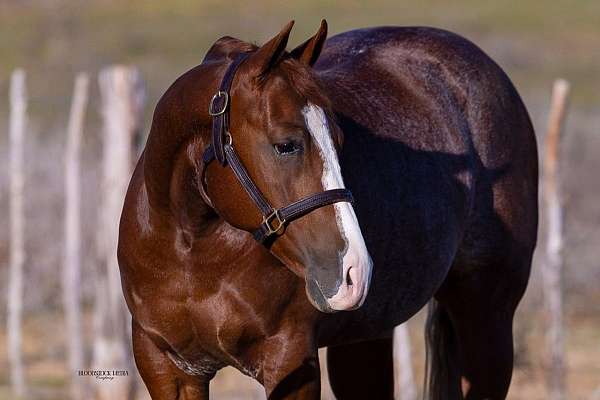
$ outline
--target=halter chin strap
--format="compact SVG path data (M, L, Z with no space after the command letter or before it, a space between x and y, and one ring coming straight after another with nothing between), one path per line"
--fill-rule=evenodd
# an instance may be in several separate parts
M229 93L233 79L238 68L248 56L248 53L241 53L235 58L226 71L218 91L213 97L210 103L208 112L213 117L212 132L212 142L205 151L203 157L204 166L202 174L202 184L205 185L204 174L208 165L211 161L216 160L223 166L229 165L241 185L260 211L263 217L262 223L253 233L254 238L265 246L269 247L277 237L284 233L287 224L319 208L339 202L353 202L353 196L348 189L342 188L329 190L313 194L280 208L276 208L271 205L249 175L233 146L233 141L229 128L229 117L230 97ZM206 194L206 188L203 188Z

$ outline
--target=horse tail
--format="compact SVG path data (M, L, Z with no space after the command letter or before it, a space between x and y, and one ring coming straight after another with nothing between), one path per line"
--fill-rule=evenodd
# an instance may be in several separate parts
M432 299L429 304L427 320L425 330L426 354L426 366L424 398L432 400L453 399L463 399L460 387L460 369L458 357L458 344L455 331L449 315L446 309L440 304L436 300Z

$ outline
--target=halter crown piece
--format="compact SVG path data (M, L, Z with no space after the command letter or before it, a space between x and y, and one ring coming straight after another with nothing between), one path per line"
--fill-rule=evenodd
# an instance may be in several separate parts
M212 97L208 111L212 118L212 143L208 146L203 155L204 171L210 162L216 159L223 167L229 166L241 185L260 211L263 217L262 223L253 233L254 238L265 246L269 247L277 237L283 234L287 225L291 222L319 208L339 202L353 202L353 196L348 189L343 188L328 190L310 195L281 208L276 208L271 205L249 175L233 146L233 139L229 129L229 114L231 98L229 93L233 79L238 68L247 58L250 53L240 53L229 66L224 75L217 93ZM202 178L202 184L206 184L203 176Z

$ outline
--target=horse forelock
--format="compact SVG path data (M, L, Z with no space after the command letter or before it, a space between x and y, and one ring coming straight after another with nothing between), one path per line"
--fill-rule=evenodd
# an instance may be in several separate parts
M311 103L320 107L328 113L331 108L331 103L322 88L318 77L311 68L305 65L291 57L287 52L277 66L283 73L294 90L301 96L307 100L307 103Z
M330 102L322 89L318 78L311 68L303 64L291 56L289 52L284 52L276 64L272 67L268 73L263 76L257 77L256 82L259 86L264 86L273 75L279 73L284 76L296 93L307 100L307 103L311 103L323 108L325 112L329 114L330 106ZM219 62L225 60L233 60L238 53L245 52L253 52L258 49L258 45L227 36L224 36L216 41L207 52L202 63L209 62Z

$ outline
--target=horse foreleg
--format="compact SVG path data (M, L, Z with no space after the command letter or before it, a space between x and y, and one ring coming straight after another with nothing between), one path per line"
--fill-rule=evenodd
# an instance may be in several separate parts
M301 338L300 344L296 338L286 340L281 338L264 346L261 351L265 358L261 368L261 382L265 388L266 393L269 400L289 399L316 400L320 399L320 372L317 348L310 343L302 343L306 338Z
M133 350L136 364L139 372L153 400L208 400L209 396L209 377L188 375L175 366L166 353L157 347L155 343L151 340L139 325L134 321L132 326L133 342Z
M332 389L338 400L355 399L393 399L394 393L393 354L393 341L391 337L382 339L330 347L327 350L328 373Z

